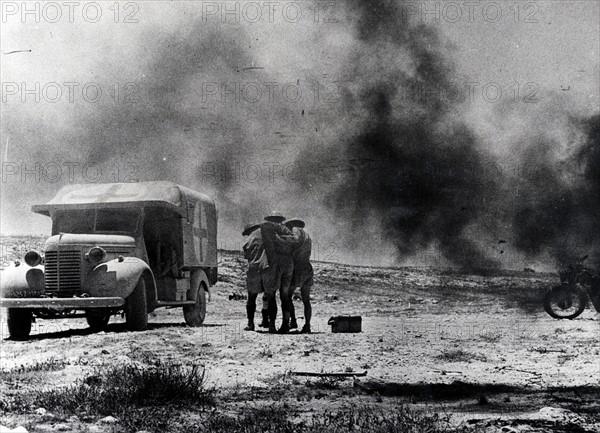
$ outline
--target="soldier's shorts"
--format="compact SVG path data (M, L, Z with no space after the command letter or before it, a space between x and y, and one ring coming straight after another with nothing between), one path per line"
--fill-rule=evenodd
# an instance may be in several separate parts
M303 290L306 286L308 288L312 287L314 282L313 275L308 275L304 274L306 275L294 276L294 282L293 287L294 289L298 287L302 288Z
M288 291L292 283L293 271L293 265L289 265L286 263L274 263L272 267L271 265L267 270L262 273L262 279L265 292L269 295L274 295L279 290Z
M294 273L293 277L292 286L294 288L307 286L310 287L313 285L313 278L314 272L311 264L310 263L306 266L294 267Z
M246 288L248 293L257 294L264 292L263 285L262 272L256 271L248 271L246 275Z

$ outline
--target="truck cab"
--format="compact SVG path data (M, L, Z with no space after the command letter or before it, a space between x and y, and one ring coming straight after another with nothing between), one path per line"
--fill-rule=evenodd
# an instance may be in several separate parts
M93 330L102 330L107 324L111 316L124 311L128 330L139 331L147 329L147 314L159 307L182 307L186 324L199 327L205 319L207 295L217 280L217 213L214 201L205 195L171 182L150 182L76 185L64 186L49 203L32 206L33 211L52 218L52 235L46 240L43 252L29 251L24 256L24 263L17 262L3 271L0 281L0 306L8 309L7 321L10 337L17 339L25 338L30 334L32 318L37 317L46 319L84 316Z

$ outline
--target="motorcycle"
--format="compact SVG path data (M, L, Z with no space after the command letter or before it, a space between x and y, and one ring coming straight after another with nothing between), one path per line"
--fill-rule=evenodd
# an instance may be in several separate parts
M585 267L584 262L589 256L586 255L577 259L575 263L569 265L564 269L559 272L561 284L550 289L546 294L544 300L544 310L552 317L558 319L573 319L579 316L585 309L590 299L596 311L600 312L600 277L592 272L589 268Z

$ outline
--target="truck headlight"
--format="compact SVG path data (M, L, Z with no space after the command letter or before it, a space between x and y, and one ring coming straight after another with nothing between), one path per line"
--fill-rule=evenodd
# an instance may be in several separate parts
M90 249L86 255L86 256L90 261L91 262L95 264L102 262L105 258L106 257L106 253L104 249L100 247L96 246Z
M25 254L24 259L27 264L28 265L32 267L38 266L42 261L42 257L41 256L38 252L34 250L30 250Z

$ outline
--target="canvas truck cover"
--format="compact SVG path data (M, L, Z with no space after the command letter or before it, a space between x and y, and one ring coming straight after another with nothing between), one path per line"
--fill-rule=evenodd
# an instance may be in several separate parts
M62 187L53 198L46 204L32 206L32 211L49 216L51 211L58 210L84 209L113 206L117 207L130 205L145 206L165 206L174 210L183 216L187 216L187 203L201 202L214 207L214 201L207 196L190 189L168 181L155 181L151 182L123 183L99 184L75 184Z
M206 195L168 181L155 181L151 182L99 184L75 184L62 187L51 201L45 204L32 206L32 211L51 217L53 212L100 208L165 207L175 212L179 217L176 223L181 225L181 242L183 257L183 264L190 267L197 266L217 267L217 214L214 201Z

